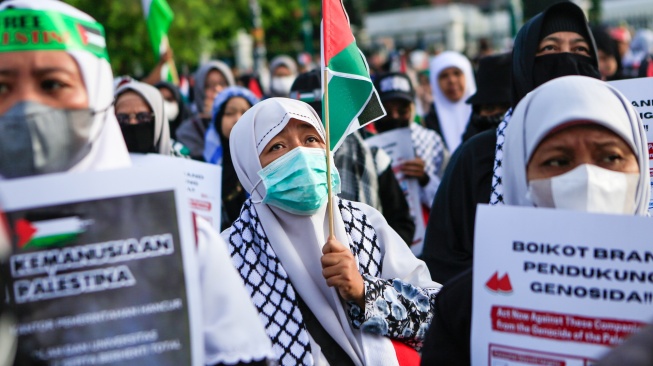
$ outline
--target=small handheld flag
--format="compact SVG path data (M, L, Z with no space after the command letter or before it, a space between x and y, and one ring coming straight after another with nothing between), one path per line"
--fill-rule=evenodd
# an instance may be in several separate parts
M327 177L331 177L331 152L336 150L342 143L347 135L368 124L385 116L385 111L371 80L367 63L364 56L357 46L342 0L322 0L322 7L323 17L321 31L321 57L323 105L323 122L325 126L327 150ZM332 187L328 178L328 198L327 209L329 216L330 237L335 237L334 232L332 198Z
M322 0L323 17L321 38L322 48L321 60L323 75L323 101L329 100L329 104L323 102L323 112L325 127L327 122L330 124L330 147L333 152L338 148L347 135L368 124L385 116L385 111L369 75L369 68L364 56L357 46L355 39L350 28L349 19L341 0ZM330 117L328 121L326 115Z

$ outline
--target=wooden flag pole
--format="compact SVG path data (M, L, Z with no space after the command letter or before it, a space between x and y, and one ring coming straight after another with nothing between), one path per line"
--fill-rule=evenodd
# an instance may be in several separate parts
M326 67L325 67L322 81L324 86L324 121L326 136L326 149L327 171L327 178L328 196L327 207L329 223L329 238L335 238L332 192L331 169L331 149L330 144L329 111L328 72Z
M179 78L177 69L174 60L174 56L172 56L168 59L167 64L173 80L171 81L177 86L179 86ZM164 39L166 49L171 51L171 49L167 36Z

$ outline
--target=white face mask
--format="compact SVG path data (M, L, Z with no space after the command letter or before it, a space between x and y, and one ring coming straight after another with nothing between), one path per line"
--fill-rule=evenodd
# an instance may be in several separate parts
M286 76L282 77L273 77L271 81L271 85L270 87L271 91L275 96L286 97L290 96L290 90L295 79L295 76Z
M178 102L164 100L163 105L165 114L169 122L173 122L177 117L179 113L179 107L177 103Z
M589 164L583 164L568 172L551 178L530 181L527 195L536 206L596 213L623 214L633 214L635 210L635 203L637 187L639 180L639 174L616 172Z

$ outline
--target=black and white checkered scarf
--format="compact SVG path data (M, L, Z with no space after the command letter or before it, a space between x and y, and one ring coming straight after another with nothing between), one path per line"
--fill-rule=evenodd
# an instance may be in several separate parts
M244 204L239 218L235 221L229 233L228 244L233 263L239 272L254 304L259 311L259 315L273 344L273 349L279 360L281 365L314 365L308 333L298 304L296 292L282 264L271 245L252 202L249 198ZM338 206L342 216L351 251L357 259L361 273L379 276L382 270L382 256L375 229L367 222L365 214L346 200L338 200Z

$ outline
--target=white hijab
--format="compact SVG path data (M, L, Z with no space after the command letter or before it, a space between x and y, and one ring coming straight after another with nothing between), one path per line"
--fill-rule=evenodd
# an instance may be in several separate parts
M127 149L120 129L114 114L113 104L113 75L109 62L86 51L80 50L68 50L67 53L71 55L76 62L81 72L88 96L89 108L96 111L92 136L98 136L93 143L90 152L78 163L69 170L71 171L104 170L126 167L131 164ZM18 9L29 9L53 11L83 20L95 22L93 18L73 7L60 1L48 0L10 0L3 2L0 6L0 11L12 7Z
M382 357L388 357L387 351L394 352L388 338L369 336L353 329L337 292L334 288L328 287L322 274L321 259L323 246L326 242L329 232L326 205L315 214L310 216L302 216L294 215L273 206L261 203L254 203L255 208L270 243L288 275L294 287L325 329L358 366L367 363L380 365L384 364ZM260 179L257 173L261 168L259 155L270 140L283 130L291 118L311 124L324 139L325 134L324 129L316 112L307 103L287 98L270 98L255 105L244 114L234 126L230 138L240 143L230 145L231 153L235 170L242 185L252 196L254 202L258 201L265 196L265 187L261 184L256 185ZM346 246L349 241L340 211L334 201L335 237Z
M545 83L527 95L516 107L507 128L504 146L504 199L507 204L521 206L535 206L527 196L528 186L526 175L527 165L533 153L544 138L557 127L575 120L587 120L607 128L622 138L637 155L640 171L640 176L636 196L636 215L646 215L650 196L650 185L648 155L648 148L645 131L639 116L632 107L629 100L613 87L606 83L596 79L582 76L565 76Z
M150 85L136 81L132 81L119 87L115 93L116 97L116 101L121 94L127 91L132 91L138 94L147 103L154 114L154 133L153 140L157 153L163 155L171 155L171 147L169 125L163 105L163 98L158 89Z
M470 117L472 110L472 106L464 102L471 96L476 93L476 86L475 79L470 61L463 55L457 52L451 51L445 51L433 58L430 67L430 81L434 102L435 110L437 114L443 137L447 145L448 150L453 153L462 141L462 137ZM461 70L465 77L465 89L462 98L457 102L452 102L444 95L439 86L438 81L439 74L445 69L455 67Z

